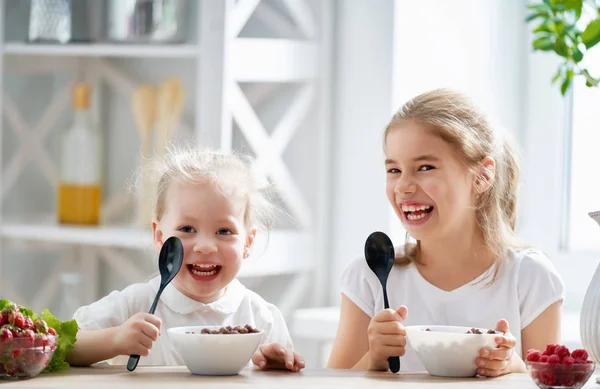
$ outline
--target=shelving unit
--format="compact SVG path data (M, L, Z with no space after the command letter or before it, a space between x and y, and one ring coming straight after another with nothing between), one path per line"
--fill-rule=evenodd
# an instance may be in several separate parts
M329 42L332 28L328 18L332 1L280 0L277 7L267 0L198 0L195 12L197 43L149 45L104 43L52 45L5 42L3 27L0 32L0 111L6 120L0 121L0 135L10 130L20 137L19 153L3 167L0 188L2 199L13 189L24 171L23 163L34 162L49 184L48 193L55 189L57 178L56 161L45 151L44 142L56 129L55 124L62 112L69 109L69 84L52 98L38 125L27 124L23 114L2 85L8 74L62 73L75 79L83 74L92 81L92 90L99 91L102 83L128 99L138 83L146 82L121 71L111 59L193 61L195 83L188 88L194 98L192 120L185 118L179 130L189 135L200 145L231 151L235 148L235 138L242 136L247 148L261 163L263 173L278 185L283 195L282 200L293 219L294 228L271 231L267 251L257 249L260 255L247 261L240 275L244 277L294 275L293 280L281 294L278 304L285 314L289 314L303 294L307 292L317 264L324 259L324 236L321 222L326 215L327 203L326 184L328 180L326 168L315 169L311 180L299 182L295 175L307 175L303 162L292 163L285 155L298 132L303 130L307 115L315 115L310 125L317 137L310 140L312 166L327 162L329 118L326 108L329 91L328 52L324 46ZM125 284L140 281L145 277L124 250L151 251L151 232L124 225L104 225L97 227L62 226L55 223L53 215L0 213L0 236L3 241L20 241L29 244L53 244L68 249L58 268L77 265L86 278L86 294L89 301L100 297L96 274L101 262L121 275ZM298 91L285 103L279 102L280 117L275 125L265 126L256 104L269 92L257 91L255 100L244 88L248 84L295 84ZM283 35L292 31L303 38L244 37L239 35L256 12L262 22ZM59 288L57 274L51 273L42 279L38 292L27 304L38 310L45 307ZM126 210L122 205L123 193L114 193L104 201L107 211L117 214ZM0 269L0 296L20 296L14 282L8 282ZM0 26L5 26L6 0L0 0ZM96 95L95 115L99 120L101 99ZM132 143L131 152L135 153L140 146Z

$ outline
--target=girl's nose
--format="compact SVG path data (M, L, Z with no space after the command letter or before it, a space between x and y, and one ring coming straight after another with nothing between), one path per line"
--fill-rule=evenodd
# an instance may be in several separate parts
M400 178L397 183L397 184L394 189L394 193L398 195L414 194L416 192L417 186L415 182L411 179L407 177L408 178Z
M205 254L207 254L217 252L217 246L215 240L210 238L204 237L198 237L198 238L195 243L193 248L194 252Z

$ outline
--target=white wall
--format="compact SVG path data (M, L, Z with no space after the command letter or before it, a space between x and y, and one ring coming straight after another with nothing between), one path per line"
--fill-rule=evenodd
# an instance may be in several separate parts
M393 0L343 0L336 3L336 40L334 71L334 130L332 146L332 205L332 255L329 263L330 283L330 304L339 301L339 279L341 272L349 261L362 253L367 235L376 230L388 230L388 210L385 195L381 134L389 118L392 107L393 17Z

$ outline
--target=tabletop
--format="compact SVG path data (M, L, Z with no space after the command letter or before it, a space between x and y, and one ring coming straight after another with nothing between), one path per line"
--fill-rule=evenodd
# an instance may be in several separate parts
M309 387L332 388L367 388L371 389L386 388L398 388L398 384L406 384L411 388L464 388L468 385L469 389L486 388L500 388L533 389L538 388L527 374L511 374L496 378L448 378L434 377L425 373L395 374L383 372L331 369L305 369L298 373L283 371L262 371L254 369L245 369L237 376L198 376L191 374L185 366L148 367L140 366L133 372L129 372L122 366L96 366L98 367L77 368L73 367L63 372L43 374L32 379L16 381L0 381L0 387L33 388L57 387L64 388L126 388L130 389L141 388L164 388L176 386L180 388L239 388L258 387L294 389L305 389ZM600 385L596 383L596 379L593 375L584 387L600 389Z

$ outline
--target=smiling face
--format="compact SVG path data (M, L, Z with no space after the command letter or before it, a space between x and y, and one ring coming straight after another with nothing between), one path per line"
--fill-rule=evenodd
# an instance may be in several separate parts
M438 136L424 124L409 120L391 129L385 140L385 151L387 178L386 190L387 196L393 208L411 236L418 240L452 237L468 226L472 226L475 221L475 212L473 198L473 188L474 176L453 147Z
M152 225L155 245L159 250L165 240L171 236L180 237L184 250L183 266L173 281L175 287L185 295L195 300L205 303L216 301L223 295L226 287L236 276L240 269L242 260L249 255L255 235L255 230L248 231L245 224L246 202L243 197L226 192L226 196L211 185L205 184L197 186L176 181L172 181L168 187L165 198L165 210L160 220L154 220Z

